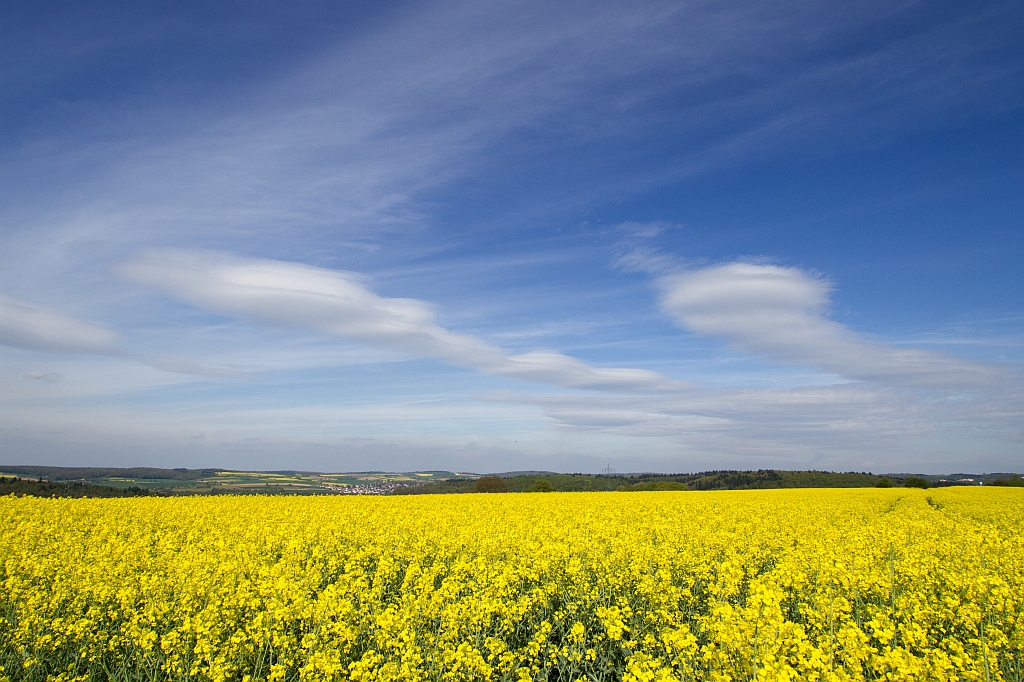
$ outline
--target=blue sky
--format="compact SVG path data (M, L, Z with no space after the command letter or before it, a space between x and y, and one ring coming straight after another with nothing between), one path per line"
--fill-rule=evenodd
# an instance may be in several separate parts
M1021 471L1024 458L1024 162L1024 7L1014 2L736 3L341 3L7 3L0 14L0 460L11 463L343 470L387 469L684 471L766 467L918 472Z

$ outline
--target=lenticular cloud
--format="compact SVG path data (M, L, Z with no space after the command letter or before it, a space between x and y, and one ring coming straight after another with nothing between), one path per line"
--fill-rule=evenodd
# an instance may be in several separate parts
M383 297L370 290L360 274L265 259L244 259L217 253L169 250L153 252L120 268L121 274L131 281L156 287L170 296L220 314L284 328L309 330L423 357L436 358L452 365L474 369L483 373L566 387L605 390L667 390L678 386L656 372L636 369L594 367L577 359L553 351L537 351L516 355L474 336L457 333L438 325L433 307L418 299Z
M996 381L999 375L994 368L934 352L890 346L867 339L826 316L832 287L826 280L796 268L738 262L670 275L660 279L663 309L684 328L699 335L724 339L736 349L761 355L788 363L813 367L850 378L916 385L981 385Z

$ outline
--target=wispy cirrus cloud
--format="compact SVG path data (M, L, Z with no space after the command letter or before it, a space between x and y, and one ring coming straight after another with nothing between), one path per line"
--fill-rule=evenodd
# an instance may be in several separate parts
M173 250L153 251L139 259L122 264L117 270L130 281L155 287L173 297L216 313L278 327L316 332L421 357L435 358L453 366L473 369L483 373L569 388L603 390L676 390L681 385L656 372L640 369L595 367L575 358L548 349L516 354L474 336L451 331L437 323L434 309L419 299L383 297L370 290L365 279L358 274L281 261L241 258L219 253Z
M251 375L240 371L206 367L179 358L157 357L148 357L130 353L123 348L119 336L114 332L99 324L78 319L10 298L0 297L0 345L32 351L69 355L100 355L137 361L166 372L210 377L231 378L243 378ZM63 375L33 371L24 375L28 378L54 383L65 379Z
M896 390L867 383L856 383L776 389L698 387L668 395L638 397L623 395L582 396L568 394L541 396L497 395L494 400L538 405L557 430L669 440L685 453L742 455L763 461L807 462L818 457L850 462L859 457L874 459L879 466L892 466L883 453L898 453L903 460L919 455L934 464L941 458L953 465L966 455L950 445L957 443L970 449L974 438L999 436L989 454L1006 466L1013 466L1024 435L1024 394L1010 385L995 391L968 395L916 390Z
M50 383L58 383L64 380L66 377L60 373L50 372L30 371L25 374L23 378Z
M55 353L80 354L120 355L118 335L102 326L34 306L24 302L0 296L0 344L17 348Z
M827 317L832 286L826 279L798 268L741 262L733 262L664 276L657 281L662 293L661 307L682 327L696 334L723 339L736 349L791 364L812 367L853 379L877 381L891 385L932 385L978 387L994 384L1007 374L1007 369L919 349L895 347L865 338L844 325Z

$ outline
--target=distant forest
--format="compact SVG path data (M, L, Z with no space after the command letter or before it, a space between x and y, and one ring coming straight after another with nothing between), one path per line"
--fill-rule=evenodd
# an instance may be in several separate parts
M595 491L719 490L831 487L839 488L860 487L877 487L884 477L866 473L840 473L809 471L758 470L754 471L715 471L687 474L645 474L611 475L536 473L500 476L507 492L556 491L572 492ZM473 481L440 481L419 486L396 489L395 494L417 494L474 492L479 486Z
M681 474L566 474L547 472L514 472L469 478L442 480L421 484L402 484L380 493L393 495L450 494L481 492L688 491L798 488L936 487L958 485L1024 486L1024 478L1016 474L953 474L946 476L899 474L880 475L864 472L793 471L765 469L754 471L736 471L728 470ZM223 487L212 489L170 489L174 482L197 481L217 474L221 469L166 469L142 467L119 468L22 466L0 465L0 496L83 497L110 498L178 494L255 494L253 490L233 491ZM257 494L298 494L299 491L279 486L260 490ZM137 479L168 482L168 487L123 485ZM338 489L322 488L314 482L313 491L303 487L302 494L336 494ZM318 474L305 472L312 481Z
M16 495L55 498L116 498L146 496L150 496L155 493L143 488L135 486L124 488L91 484L79 481L63 481L53 482L41 479L34 480L25 478L0 476L0 496Z
M1024 478L1011 474L972 475L956 474L948 477L896 474L886 476L862 472L793 471L767 469L754 471L714 471L686 474L645 474L611 475L538 473L497 475L502 480L500 485L490 484L486 487L497 490L483 490L480 481L442 481L411 487L398 488L391 494L434 494L475 492L596 491L656 491L689 490L693 491L799 488L911 487L939 487L949 485L1004 485L1019 486L1024 485Z
M215 468L203 469L170 469L143 467L119 468L95 467L70 467L19 465L0 465L0 471L53 481L93 481L108 478L157 479L186 481L195 480L214 474L220 470Z

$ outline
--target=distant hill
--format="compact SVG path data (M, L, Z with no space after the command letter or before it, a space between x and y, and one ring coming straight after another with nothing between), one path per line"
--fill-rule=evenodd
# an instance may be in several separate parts
M0 494L38 494L47 496L104 497L149 493L164 495L241 494L279 495L386 494L452 494L473 492L480 474L447 471L322 473L285 470L262 472L234 471L214 468L190 469L83 467L57 467L26 465L0 465L0 475L8 480L21 479L18 491L13 488L0 489ZM490 475L501 478L507 492L552 491L573 492L590 491L690 490L694 491L791 488L833 488L902 486L909 479L916 485L935 487L955 485L1024 486L1024 480L1019 475L1006 473L927 475L902 473L881 475L865 472L794 471L764 469L743 471L724 470L679 474L634 473L628 474L568 474L539 471L513 471Z
M25 479L26 483L18 494L33 494L32 489L48 495L56 484L78 484L125 490L147 490L160 495L292 495L385 494L397 487L415 486L434 481L460 478L471 482L478 478L477 474L444 471L425 471L405 473L375 472L320 473L291 470L263 471L236 471L217 468L189 469L166 469L151 467L63 467L28 465L0 465L0 477ZM102 491L87 487L75 487L76 496L109 496ZM28 479L45 486L27 486Z
M34 480L17 477L0 476L0 497L11 495L56 498L113 498L147 496L156 494L151 491L139 487L119 488L89 484L81 481L53 482L38 479Z
M495 474L503 479L508 492L526 492L548 487L540 481L545 481L552 491L571 492L575 491L728 490L796 488L837 488L902 486L908 478L924 479L932 487L959 485L1020 485L1021 478L1013 474L960 474L952 475L892 474L882 475L864 472L793 471L767 469L744 471L724 470L682 474L659 474L645 473L614 475L594 474L563 474L547 472L510 472ZM474 488L473 480L447 480L428 483L418 486L395 489L392 494L443 494L472 492Z
M715 471L690 474L626 474L622 475L586 474L562 474L546 472L513 472L496 474L503 478L509 492L524 492L537 489L540 481L547 481L553 491L571 492L588 491L692 490L759 489L773 488L852 487L875 487L883 477L867 473L841 473L810 471L759 470L755 471ZM473 481L436 481L412 488L396 489L393 494L419 494L472 492Z
M54 481L93 481L113 478L175 480L187 481L196 480L216 473L219 469L168 469L145 467L117 468L36 466L30 465L0 465L0 472L17 474Z

